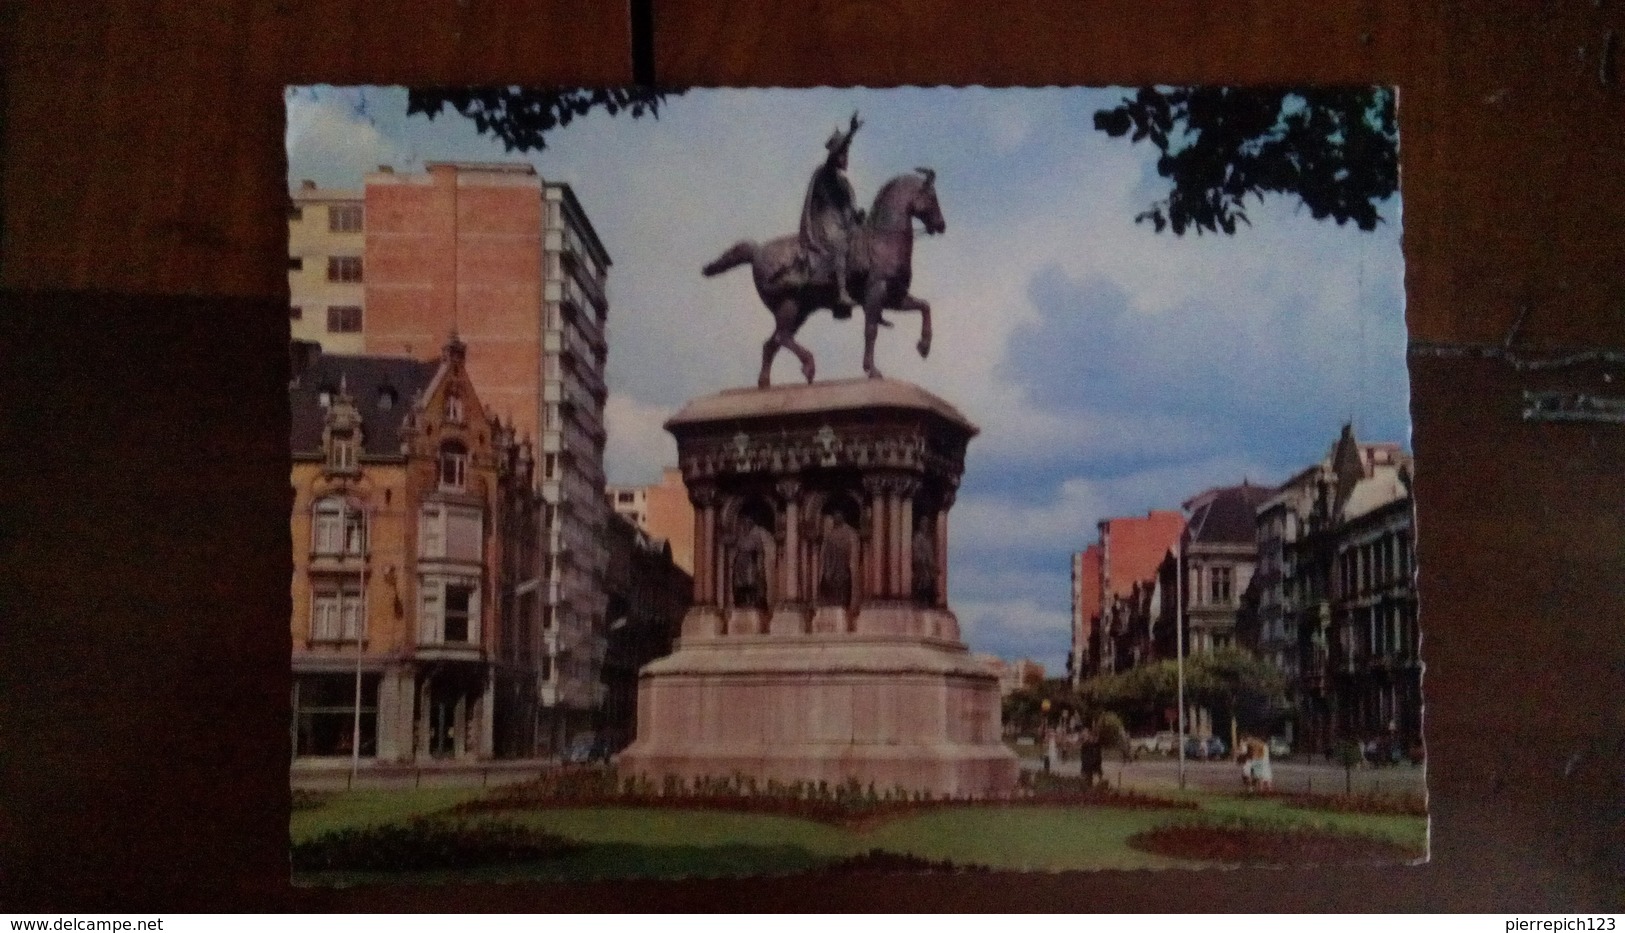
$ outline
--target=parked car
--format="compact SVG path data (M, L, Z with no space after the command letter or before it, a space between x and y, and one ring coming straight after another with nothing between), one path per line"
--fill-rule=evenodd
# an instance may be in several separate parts
M1173 731L1159 731L1153 737L1153 744L1152 749L1155 753L1163 755L1172 755L1176 753L1178 746L1178 734Z
M588 764L596 762L608 763L611 755L607 740L601 739L588 735L576 737L568 747L563 756L563 762L571 764Z
M1222 759L1226 756L1228 749L1223 740L1217 736L1210 736L1202 738L1191 736L1186 739L1185 754L1187 758L1202 760Z
M1290 743L1284 737L1273 737L1268 740L1268 747L1271 757L1282 757L1290 755L1292 750Z

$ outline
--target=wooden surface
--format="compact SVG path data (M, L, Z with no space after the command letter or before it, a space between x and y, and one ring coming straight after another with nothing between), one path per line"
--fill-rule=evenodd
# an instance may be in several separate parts
M6 507L0 510L0 909L454 909L1553 910L1621 908L1625 859L1625 680L1622 428L1524 424L1517 416L1520 390L1547 384L1607 389L1601 370L1535 378L1493 361L1413 362L1418 519L1434 859L1422 868L858 880L820 889L800 881L297 891L286 886L287 601L283 84L291 82L614 82L631 74L622 4L419 0L382 7L357 0L110 0L96 5L0 0L0 55L4 56L0 345ZM655 4L657 77L678 84L980 84L1387 81L1399 84L1409 317L1417 340L1498 343L1523 306L1526 342L1624 346L1625 86L1598 61L1610 29L1625 34L1625 4L1576 0L1427 5L1396 2L1018 2L999 5L921 1L776 3L664 0Z

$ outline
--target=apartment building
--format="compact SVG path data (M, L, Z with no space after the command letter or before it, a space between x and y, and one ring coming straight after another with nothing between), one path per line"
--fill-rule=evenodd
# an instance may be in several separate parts
M306 180L290 194L288 213L288 278L290 294L290 329L292 340L317 344L327 353L356 354L363 352L364 262L365 239L363 198L359 190L322 189ZM436 344L433 339L419 346L420 351L432 352Z
M354 246L352 220L360 223L357 262L333 265L336 276L361 280L327 284L358 288L359 296L331 321L342 330L314 334L317 323L303 307L300 322L326 347L352 348L351 324L359 326L359 353L415 358L453 332L469 349L468 373L487 409L508 423L517 435L536 438L536 482L547 505L539 547L549 555L537 607L539 638L535 692L542 714L534 730L536 755L561 752L575 736L594 732L604 698L606 525L603 466L608 255L569 185L546 181L529 164L430 162L423 172L396 172L385 166L365 177L360 191L328 191L305 185L293 193L290 211L290 268L294 260L296 223L305 279L312 279L319 245L335 260L348 259ZM294 270L289 271L294 300L313 305L330 299L292 288ZM322 225L343 227L342 241L321 240Z
M510 615L498 610L504 596L496 569L511 561L505 530L513 527L512 517L536 511L527 447L489 416L466 372L464 346L453 339L436 362L393 357L324 354L312 349L297 355L290 389L292 475L292 744L296 762L337 757L397 762L526 754L515 725L535 716L522 693L503 687L516 676L517 638Z
M614 485L606 487L606 499L614 512L626 518L648 535L670 545L673 561L686 573L693 573L694 510L679 468L672 466L663 469L660 481L649 485Z

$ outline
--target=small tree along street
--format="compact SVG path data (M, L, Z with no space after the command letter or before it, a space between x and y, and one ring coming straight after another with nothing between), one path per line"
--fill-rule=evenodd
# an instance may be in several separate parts
M1239 649L1218 649L1184 659L1186 703L1211 709L1215 722L1228 722L1232 715L1243 730L1266 731L1285 704L1285 682L1280 672L1271 665ZM1177 709L1178 669L1176 660L1161 660L1117 673L1097 675L1081 682L1077 695L1089 708L1110 710L1119 714L1132 730L1161 727L1166 711Z

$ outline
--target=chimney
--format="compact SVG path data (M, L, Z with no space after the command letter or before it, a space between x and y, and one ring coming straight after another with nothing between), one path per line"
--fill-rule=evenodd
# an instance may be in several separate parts
M308 179L303 179L301 182L301 190L308 191L312 191L316 190L317 186L314 180Z
M377 165L377 172L385 174L394 174L394 169L392 165L384 164Z

